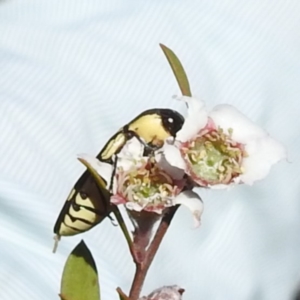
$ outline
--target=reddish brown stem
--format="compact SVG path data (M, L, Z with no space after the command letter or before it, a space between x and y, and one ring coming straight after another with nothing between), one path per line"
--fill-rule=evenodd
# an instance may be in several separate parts
M175 206L170 208L168 213L165 214L163 218L149 247L146 252L144 261L141 263L136 262L136 269L133 281L129 295L130 300L136 300L139 298L142 287L148 271L163 238L168 229L172 219L177 210L179 206Z

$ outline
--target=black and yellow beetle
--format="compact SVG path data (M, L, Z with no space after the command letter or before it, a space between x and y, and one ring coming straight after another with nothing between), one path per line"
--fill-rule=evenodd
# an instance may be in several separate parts
M110 214L111 210L110 205L110 194L107 189L101 188L97 185L92 175L86 170L76 183L74 187L71 191L59 215L54 227L54 232L58 237L74 235L88 230L99 223ZM143 112L122 128L114 135L112 136L100 152L97 157L101 161L113 164L113 156L119 153L129 139L136 137L149 148L158 148L162 146L165 139L171 136L175 137L177 133L181 128L185 119L178 112L168 109L151 109Z
M106 144L98 155L98 159L105 162L111 162L112 156L118 153L129 139L135 136L143 142L150 148L158 148L162 146L165 139L171 136L175 137L176 134L181 128L185 119L177 112L169 109L153 109L144 111L129 123L119 130Z

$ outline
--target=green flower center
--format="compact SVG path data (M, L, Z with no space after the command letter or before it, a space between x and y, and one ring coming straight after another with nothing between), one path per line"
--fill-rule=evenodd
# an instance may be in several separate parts
M235 142L232 139L232 129L229 129L227 134L220 128L217 130L212 130L204 134L198 136L194 139L185 144L181 150L190 168L191 173L203 184L207 185L220 184L227 184L231 182L233 178L238 176L243 173L241 166L243 158L247 155L243 149L243 145Z
M129 201L138 203L143 206L147 205L153 206L162 205L162 206L171 204L171 199L174 195L175 188L177 188L173 186L173 181L171 177L160 169L155 165L151 164L150 167L148 163L144 168L129 172L125 179L123 187L123 194Z

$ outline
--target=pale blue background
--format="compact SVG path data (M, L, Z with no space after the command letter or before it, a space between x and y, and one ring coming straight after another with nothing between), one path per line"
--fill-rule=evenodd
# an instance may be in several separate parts
M101 279L103 299L118 299L114 289L119 285L127 292L133 275L133 265L120 230L107 220L102 225L83 235L63 239L55 256L51 253L53 242L53 225L70 189L83 170L75 155L82 152L96 154L112 134L122 125L146 108L165 107L183 108L170 97L179 91L167 62L158 46L160 42L172 48L181 59L189 76L193 93L206 101L209 108L221 102L234 105L288 147L290 161L277 164L268 178L251 187L241 186L230 192L218 191L206 191L201 194L205 202L205 211L200 229L192 229L192 218L185 209L181 208L157 255L144 287L144 295L163 284L177 284L185 288L184 300L200 299L211 300L235 299L260 300L290 300L300 279L299 157L300 137L299 131L300 71L300 4L299 0L223 1L145 1L5 0L0 2L0 268L0 300L57 299L62 269L68 254L80 239L84 238L96 258Z

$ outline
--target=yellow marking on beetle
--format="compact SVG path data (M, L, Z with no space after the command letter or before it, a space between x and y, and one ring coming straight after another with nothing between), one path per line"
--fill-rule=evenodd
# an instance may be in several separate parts
M161 116L157 114L153 113L153 114L141 116L129 124L128 125L128 131L132 131L134 132L147 143L151 143L156 146L162 146L163 142L166 138L170 136L170 134L163 126ZM104 148L101 153L101 159L104 160L110 159L127 141L126 132L121 131L124 129L121 129L116 135L112 137Z
M106 159L110 159L118 150L121 147L126 143L126 137L123 132L119 132L114 138L110 139L108 143L102 151L101 155L101 159L106 160Z
M66 215L64 220L64 224L67 226L72 227L76 229L78 229L77 234L79 230L80 231L85 231L91 228L93 226L91 225L86 223L80 220L76 220L72 221L70 217L71 216ZM66 234L69 235L73 235L71 234Z
M58 236L59 238L61 234L62 235L66 236L70 236L75 235L79 233L80 232L76 230L72 228L71 228L63 223L62 223L60 227L60 235L59 234ZM55 251L56 246L54 249L54 253Z
M80 194L79 192L77 196L76 194L75 202L76 204L81 205L92 208L96 207L95 206L93 202L92 202L90 198L83 199Z
M170 133L166 131L162 124L162 120L160 115L156 114L149 114L151 115L146 115L142 116L136 120L129 124L129 128L128 129L135 132L142 138L143 138L146 143L150 143L151 142L155 139L164 140L171 135L170 134Z
M74 210L74 208L72 207L70 207L69 214L73 217L75 218L87 220L89 222L93 224L94 223L99 219L95 213L86 209L82 207L81 206L79 211Z
M80 196L80 192L76 197L75 199L75 203L80 206L83 206L97 210L101 212L104 210L103 205L103 203L102 203L96 199L94 200L88 197L89 198L84 199ZM107 197L107 202L109 202L109 200ZM103 192L105 192L104 190ZM106 195L105 196L106 198Z

